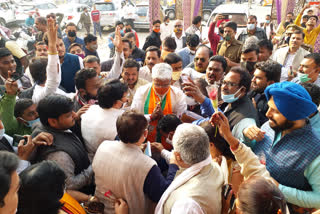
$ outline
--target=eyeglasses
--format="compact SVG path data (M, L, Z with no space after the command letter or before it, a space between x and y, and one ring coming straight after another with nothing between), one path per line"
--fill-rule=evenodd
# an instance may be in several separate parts
M207 60L204 58L199 58L197 57L193 59L196 61L200 60L201 62L205 62Z
M230 87L239 86L239 84L225 81L222 81L222 85L226 85Z
M175 29L177 27L182 27L182 25L174 25Z

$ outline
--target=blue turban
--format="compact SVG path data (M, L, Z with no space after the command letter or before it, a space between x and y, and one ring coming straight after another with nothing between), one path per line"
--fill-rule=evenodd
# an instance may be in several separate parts
M274 102L280 113L284 115L288 120L293 121L300 120L308 117L313 113L317 111L317 107L312 101L312 99L308 92L301 85L291 82L287 82L275 83L269 86L265 90L265 94L268 101L272 95Z

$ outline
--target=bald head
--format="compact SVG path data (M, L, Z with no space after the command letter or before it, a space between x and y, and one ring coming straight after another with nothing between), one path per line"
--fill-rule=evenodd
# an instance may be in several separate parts
M195 69L197 71L203 73L205 72L208 66L209 62L210 54L210 50L207 46L203 45L201 46L199 46L196 52L195 59L194 57Z
M182 34L183 28L183 24L182 20L176 20L174 24L174 31L176 35L178 35Z

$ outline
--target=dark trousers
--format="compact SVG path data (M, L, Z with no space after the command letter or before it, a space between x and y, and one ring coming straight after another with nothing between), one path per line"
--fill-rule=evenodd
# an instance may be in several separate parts
M87 34L91 33L90 32L90 30L91 24L88 24L84 23L84 26L86 30Z

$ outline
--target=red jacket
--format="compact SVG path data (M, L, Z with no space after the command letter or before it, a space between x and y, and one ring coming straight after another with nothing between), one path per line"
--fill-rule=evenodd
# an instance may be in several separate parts
M91 10L91 15L93 23L94 22L99 22L100 20L100 11L98 10L93 10L92 12Z
M210 44L212 50L214 55L218 54L216 53L218 44L220 40L220 36L218 35L214 32L215 26L216 23L214 22L213 21L210 25L208 33L208 37Z

